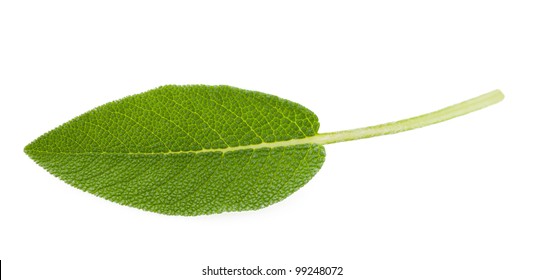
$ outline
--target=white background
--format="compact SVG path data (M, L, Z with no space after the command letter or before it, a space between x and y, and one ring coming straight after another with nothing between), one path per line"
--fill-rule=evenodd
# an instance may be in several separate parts
M544 279L544 195L543 164L544 10L534 1L436 1L283 1L99 1L51 1L2 1L0 5L0 85L1 113L0 257L4 279L222 279L200 276L206 266L248 267L343 266L345 276L318 279ZM507 99L493 107L441 124L401 134L327 146L327 159L321 171L305 187L280 203L258 211L195 217L165 216L122 206L77 190L47 173L23 153L24 146L45 132L98 105L165 84L201 84L225 84L270 93L302 104L319 115L323 132L366 126L426 113L500 87ZM296 279L294 275L276 279Z

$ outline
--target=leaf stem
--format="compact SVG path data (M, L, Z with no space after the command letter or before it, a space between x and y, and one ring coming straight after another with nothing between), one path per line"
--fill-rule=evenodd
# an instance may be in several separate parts
M265 142L258 144L223 148L211 149L205 149L194 151L175 151L152 153L133 152L123 153L99 152L101 154L118 154L143 155L157 155L195 153L221 152L223 153L249 149L272 148L309 144L329 144L397 133L422 127L441 122L463 115L467 114L500 102L505 97L500 90L495 90L474 98L445 108L440 110L415 117L398 121L367 127L349 130L319 134L308 137L276 142ZM73 153L30 150L27 145L24 152L67 154L91 154L94 152Z
M313 136L310 142L318 144L329 144L367 138L397 133L423 127L448 120L460 116L476 111L499 102L505 97L500 90L495 90L490 92L451 106L429 113L399 121L361 128L320 134Z

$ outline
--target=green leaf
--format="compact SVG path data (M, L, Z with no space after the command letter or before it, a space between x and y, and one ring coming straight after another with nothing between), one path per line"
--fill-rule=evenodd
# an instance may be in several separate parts
M307 183L319 170L325 159L324 144L346 141L399 132L442 121L474 111L502 100L502 92L494 91L471 100L428 114L394 123L340 132L318 134L319 123L316 115L301 105L267 94L225 86L208 86L202 85L182 86L168 85L103 105L75 118L40 137L24 148L25 152L40 165L52 174L80 189L121 204L159 213L174 215L197 215L259 209L284 199Z

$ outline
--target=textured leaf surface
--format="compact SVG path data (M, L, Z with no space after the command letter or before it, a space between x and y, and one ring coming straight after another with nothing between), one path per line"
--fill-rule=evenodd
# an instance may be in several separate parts
M297 190L310 180L320 168L326 158L323 145L307 143L275 146L274 144L294 139L303 139L317 134L319 123L315 114L298 104L271 95L224 86L169 86L161 87L100 106L68 122L41 136L25 148L25 152L40 165L57 177L78 188L118 203L160 213L176 215L196 215L258 209L282 200Z

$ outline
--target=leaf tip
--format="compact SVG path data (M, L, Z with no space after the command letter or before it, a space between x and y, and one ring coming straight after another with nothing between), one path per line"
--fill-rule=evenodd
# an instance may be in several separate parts
M26 145L23 150L26 155L30 157L30 158L34 160L33 153L34 150L33 149L35 142L36 141L32 141L32 142Z
M27 144L24 148L24 150L23 150L25 154L29 155L30 148L29 150L29 148L31 144Z

